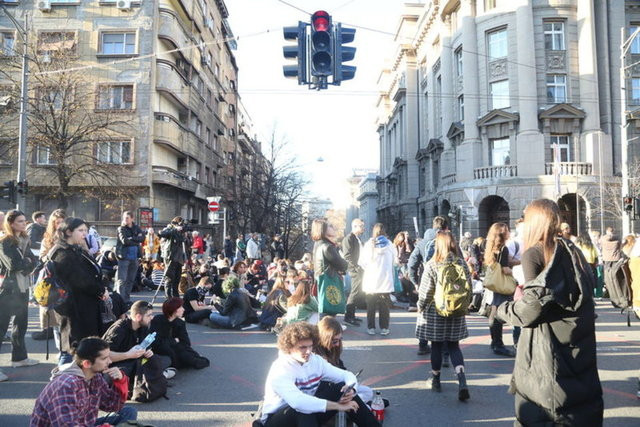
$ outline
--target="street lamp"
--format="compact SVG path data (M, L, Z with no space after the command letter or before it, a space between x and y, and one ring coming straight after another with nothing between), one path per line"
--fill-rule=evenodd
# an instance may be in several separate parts
M16 28L23 44L20 108L19 123L18 158L17 184L22 187L26 182L26 155L27 133L27 111L28 107L27 102L28 90L27 86L28 68L28 22L26 14L24 27L20 25L13 15L10 14L2 2L0 6L5 14ZM25 210L26 196L24 191L17 193L16 208Z

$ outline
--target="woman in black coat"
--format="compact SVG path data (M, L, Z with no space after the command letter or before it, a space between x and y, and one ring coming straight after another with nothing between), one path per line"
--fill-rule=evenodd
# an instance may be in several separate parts
M603 399L596 358L595 315L593 296L593 278L581 251L570 241L557 236L561 223L558 205L551 200L539 199L529 204L524 213L525 237L525 250L521 259L525 278L523 298L516 302L508 301L498 306L497 317L513 325L522 327L512 379L510 391L515 394L516 417L519 425L550 425L601 426L603 421Z
M185 321L181 318L184 312L183 303L182 299L178 297L172 297L164 302L162 306L162 313L155 316L152 320L150 326L150 332L155 332L156 336L152 346L154 353L171 357L171 366L177 369L186 368L192 368L201 369L209 366L209 359L199 355L191 346L191 342L186 327Z
M64 316L61 329L69 332L68 344L78 342L83 338L91 336L99 336L102 330L101 307L100 301L108 298L102 280L100 267L86 249L85 240L88 230L86 223L80 218L67 217L58 229L55 244L48 254L48 258L55 262L55 273L69 292L68 301L57 311ZM61 347L65 350L67 343L62 343Z
M11 317L15 315L11 340L12 344L12 354L11 358L13 367L31 366L37 364L36 360L28 358L24 337L27 329L28 321L28 301L29 275L33 270L37 260L30 250L30 241L26 232L26 216L18 210L12 210L6 214L2 228L4 233L0 239L0 341L5 335ZM6 375L0 371L0 382L9 379Z

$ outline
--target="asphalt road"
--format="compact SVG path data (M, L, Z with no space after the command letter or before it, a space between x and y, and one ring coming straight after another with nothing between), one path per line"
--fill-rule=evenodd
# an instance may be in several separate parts
M344 362L353 371L364 369L361 379L392 401L386 413L385 426L455 426L465 424L500 426L512 425L514 420L513 399L507 391L514 360L495 356L488 350L489 338L486 319L473 315L467 317L470 335L462 344L471 396L467 403L457 402L457 385L452 369L443 371L443 392L439 394L426 390L424 385L429 367L429 356L416 356L417 342L413 337L416 314L397 309L391 313L391 335L369 337L364 326L357 328L349 327L344 334ZM212 360L211 368L179 372L168 392L169 399L145 404L133 403L139 409L139 419L156 426L250 426L250 413L256 409L263 392L263 383L270 365L277 354L274 335L259 331L230 331L210 329L199 325L188 325L195 349ZM614 311L608 302L599 302L598 308L599 317L597 321L598 360L605 401L605 426L636 426L640 424L640 401L635 396L640 365L640 321L635 321L629 329L625 318ZM11 381L0 383L0 426L26 426L36 398L48 379L54 360L45 361L45 342L28 339L27 344L31 356L41 361L39 365L28 368L9 368L9 346L5 342L0 359L0 365ZM30 332L38 329L36 308L30 310ZM505 327L505 342L511 344L510 329ZM148 293L137 297L149 297Z

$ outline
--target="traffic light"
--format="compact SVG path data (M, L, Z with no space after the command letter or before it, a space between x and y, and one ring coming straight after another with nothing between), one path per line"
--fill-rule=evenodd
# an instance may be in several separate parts
M623 208L629 215L632 212L634 207L633 202L633 198L630 196L625 196L623 199Z
M5 182L0 194L0 198L5 199L9 201L9 204L14 205L16 204L16 188L15 181L8 181L6 182Z
M285 46L283 48L283 54L286 59L296 59L297 63L294 65L287 65L283 66L283 71L285 78L298 78L298 84L307 84L308 77L307 74L307 50L306 29L307 23L299 22L297 27L284 27L283 32L285 40L297 40L297 44Z
M18 182L16 188L17 194L26 195L28 192L28 182L26 181L21 181L23 182Z
M356 52L356 48L349 46L343 46L354 41L356 29L343 27L340 23L335 26L334 45L334 61L333 84L340 85L341 81L353 79L356 71L356 66L344 65L345 62L353 60Z
M325 11L316 11L311 18L311 32L310 55L311 75L315 77L327 77L333 75L332 42L332 37L331 16Z

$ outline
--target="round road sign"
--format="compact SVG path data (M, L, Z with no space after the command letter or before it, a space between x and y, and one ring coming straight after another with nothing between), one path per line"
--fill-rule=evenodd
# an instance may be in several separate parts
M220 207L219 203L215 201L211 201L208 205L208 208L210 212L214 212L218 211Z

